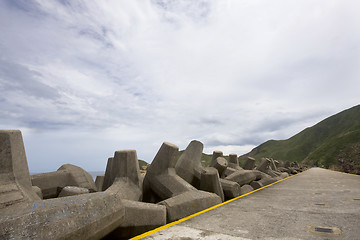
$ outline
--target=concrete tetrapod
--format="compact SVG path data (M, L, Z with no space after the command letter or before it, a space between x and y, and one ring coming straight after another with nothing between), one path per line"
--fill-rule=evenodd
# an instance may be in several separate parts
M203 145L200 141L192 140L185 150L181 155L177 161L176 165L175 166L176 173L187 182L189 183L196 188L199 189L200 186L201 174L205 172L205 171L201 164L201 158L203 150Z
M67 186L63 188L59 194L58 198L59 197L63 197L77 195L89 193L89 190L87 188L83 188L72 186Z
M201 164L201 159L203 148L203 144L198 141L194 140L190 142L190 143L182 154L177 161L175 168L177 174L186 181L196 188L204 191L216 193L217 195L221 197L222 201L224 200L223 190L220 183L220 178L217 170L213 168L204 168Z
M242 186L241 187L241 195L248 193L254 190L254 188L250 185L246 184Z
M109 189L110 192L117 193L123 199L138 201L142 200L141 180L140 173L139 165L136 152L135 150L124 150L120 151L116 151L113 158L109 158L108 161L104 178L103 189Z
M259 173L256 172L258 171L250 170L244 170L240 171L237 171L230 175L225 178L227 180L232 181L237 183L241 186L251 183L251 182L256 180L258 177Z
M226 159L222 157L217 157L212 163L211 167L215 168L219 172L219 176L222 176L224 172L228 167L228 163Z
M257 189L272 183L277 181L281 179L278 177L272 177L269 175L265 173L261 172L261 179L259 180L254 181L250 183L250 185L253 189Z
M207 167L209 168L205 168L205 173L204 171L201 175L201 182L200 187L199 189L204 191L211 192L217 194L221 199L223 203L224 199L224 192L221 183L220 183L218 171L214 168L212 167Z
M133 201L129 200L121 200L125 208L125 217L123 223L116 229L108 235L103 239L128 239L166 224L166 207L162 205L140 202Z
M104 174L96 176L95 183L96 186L99 191L101 191L103 186L105 175Z
M239 166L239 164L237 154L229 154L229 158L228 167L231 168L238 170L245 170Z
M97 188L93 179L91 175L80 167L70 164L63 164L57 171L53 172L43 173L32 175L31 178L32 185L37 186L41 189L44 199L52 198L56 198L59 194L62 188L66 186L74 186L89 189L90 192L96 192Z
M32 190L28 167L21 132L17 130L0 130L0 164L1 168L0 179L0 239L99 239L117 227L123 220L125 210L120 200L117 196L103 193L93 193L48 200L42 201Z
M167 142L163 143L151 164L148 168L143 183L143 200L146 202L159 202L159 204L166 206L167 214L167 221L170 222L192 214L205 209L211 206L221 203L221 199L218 195L198 190L175 173L175 167L178 150L178 147Z
M229 199L237 197L241 195L241 189L239 184L233 181L228 180L224 179L220 179L220 182L223 189L225 199Z
M243 167L243 169L247 170L251 170L254 169L255 165L255 159L251 157L247 157L247 158Z
M155 204L138 202L142 200L142 179L140 176L140 171L136 151L134 150L123 150L121 151L116 151L113 158L109 158L104 179L104 188L106 188L106 193L115 193L121 198L125 208L125 218L122 224L108 236L108 238L127 239L144 232L166 224L166 208Z
M4 208L8 206L18 204L18 203L29 202L40 200L39 196L34 192L30 181L30 177L26 158L25 154L25 150L21 133L19 130L0 130L0 164L1 168L0 177L0 209Z

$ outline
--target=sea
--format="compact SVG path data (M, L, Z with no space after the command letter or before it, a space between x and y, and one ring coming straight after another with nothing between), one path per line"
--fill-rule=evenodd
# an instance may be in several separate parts
M88 171L89 175L90 173L93 178L95 182L96 179L96 176L105 174L105 172L103 171Z

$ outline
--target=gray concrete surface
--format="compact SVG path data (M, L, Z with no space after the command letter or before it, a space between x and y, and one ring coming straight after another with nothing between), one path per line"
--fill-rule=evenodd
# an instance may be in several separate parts
M281 239L307 239L360 239L360 176L346 174L318 168L314 168L244 197L165 229L148 236L143 239L219 239L266 239L270 240Z

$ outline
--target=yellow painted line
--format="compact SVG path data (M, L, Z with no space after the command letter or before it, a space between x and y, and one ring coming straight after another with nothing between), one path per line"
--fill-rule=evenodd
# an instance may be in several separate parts
M201 211L178 220L167 224L139 235L134 237L128 240L136 240L141 239L152 234L160 231L167 228L185 221L189 219L209 211L219 207L236 200L256 192L280 182L295 176L296 176L308 170L306 170L302 172L285 178L257 189L250 192L224 202Z
M352 175L356 176L360 176L360 175L356 174L349 173L338 171L337 170L322 168L324 169L336 172L344 174Z

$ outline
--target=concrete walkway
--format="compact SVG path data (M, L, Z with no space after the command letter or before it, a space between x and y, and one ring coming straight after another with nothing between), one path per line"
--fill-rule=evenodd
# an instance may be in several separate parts
M134 239L155 239L159 240L176 239L180 240L203 239L266 239L271 240L284 239L349 239L353 240L360 239L360 176L336 172L319 168L313 168L307 171L284 180L273 185L194 217L144 237Z

